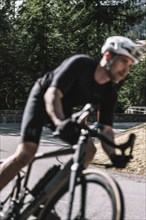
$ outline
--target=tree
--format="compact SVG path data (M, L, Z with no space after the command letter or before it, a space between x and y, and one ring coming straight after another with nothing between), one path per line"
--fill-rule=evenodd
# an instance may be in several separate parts
M12 100L14 101L15 100L10 98L12 98L15 87L13 83L14 79L14 75L12 74L16 73L17 69L17 57L15 51L17 39L15 38L14 23L14 8L10 1L3 1L3 4L1 5L0 12L0 46L1 44L0 53L0 62L1 82L0 96L1 102L1 107L6 106L8 107L12 105ZM14 103L13 101L13 106L14 106L15 101Z
M117 112L121 112L125 111L128 107L133 106L146 106L146 80L145 63L145 59L137 65L133 67L130 73L128 78L126 79L124 83L122 83L121 88L119 91L119 98L117 108Z
M100 60L101 55L100 50L103 43L107 36L120 34L130 36L134 39L138 37L129 31L129 29L133 24L131 21L130 16L135 16L135 23L144 16L143 7L142 10L138 4L135 12L136 1L114 1L108 0L104 1L98 0L44 0L24 0L16 11L16 4L17 0L2 0L3 3L0 9L0 42L1 48L0 53L0 69L2 73L0 96L1 100L1 108L6 109L10 108L17 109L23 108L32 85L38 77L41 77L46 71L50 71L62 62L65 58L78 53L83 53L88 54Z

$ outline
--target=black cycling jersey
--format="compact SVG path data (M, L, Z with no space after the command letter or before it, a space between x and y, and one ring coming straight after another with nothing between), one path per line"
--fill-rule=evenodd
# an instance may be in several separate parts
M88 56L84 55L75 55L70 58L66 59L60 66L53 71L46 74L41 78L37 81L31 93L27 103L23 118L22 127L23 140L30 140L38 143L43 124L46 119L49 123L50 121L45 111L44 94L49 87L55 87L61 90L63 94L62 102L63 108L66 118L70 116L72 112L73 107L80 106L89 103L96 104L100 104L100 122L112 126L114 110L117 97L116 86L111 82L104 84L97 84L94 79L94 74L98 64L95 60ZM34 138L31 137L34 136Z

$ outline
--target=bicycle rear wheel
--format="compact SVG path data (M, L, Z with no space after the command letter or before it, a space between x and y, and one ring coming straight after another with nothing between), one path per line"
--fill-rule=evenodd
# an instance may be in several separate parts
M122 220L124 217L124 201L121 189L116 181L105 173L99 170L98 171L90 170L85 170L82 175L77 181L75 189L74 202L72 208L72 215L71 220ZM53 220L51 210L53 209L55 210L54 219L57 220L67 220L68 198L68 187L66 186L60 190L57 195L53 198L51 202L47 203L45 207L42 212L38 218L38 220Z

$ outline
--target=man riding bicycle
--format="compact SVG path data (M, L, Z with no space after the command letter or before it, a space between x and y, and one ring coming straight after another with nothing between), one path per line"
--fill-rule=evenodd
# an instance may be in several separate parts
M86 104L87 103L100 104L100 123L103 123L106 127L100 132L114 142L114 134L112 128L114 111L117 98L117 93L115 84L124 79L127 75L132 65L139 63L142 54L137 45L128 38L120 36L114 36L108 38L103 46L101 51L103 55L99 65L97 61L90 57L85 55L76 55L67 59L53 71L46 74L41 78L38 79L32 89L30 94L24 111L21 128L21 142L18 146L16 152L5 160L1 165L0 182L0 190L25 166L30 163L37 151L42 130L44 124L49 124L52 130L58 130L62 139L70 144L74 144L77 142L80 132L78 124L68 119L71 116L73 107ZM90 164L96 152L96 149L90 137L87 142L86 150L87 154L86 155L84 165L86 167ZM102 147L114 164L120 158L115 154L115 150L102 142Z

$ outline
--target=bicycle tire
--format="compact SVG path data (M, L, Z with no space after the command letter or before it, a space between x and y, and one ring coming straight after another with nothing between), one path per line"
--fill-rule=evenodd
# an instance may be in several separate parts
M78 180L76 184L76 188L81 186L82 188L83 183L87 185L88 188L90 184L93 186L97 188L97 185L103 191L105 198L104 203L108 198L110 205L108 208L111 210L105 210L112 213L110 213L110 218L108 213L108 218L106 214L105 216L105 211L104 209L104 213L100 213L99 212L94 215L96 216L89 216L83 218L82 216L81 210L77 210L80 212L76 214L70 219L73 220L96 220L100 219L117 220L123 220L124 218L124 200L122 192L119 185L118 184L115 180L104 172L100 170L85 170L81 176ZM48 220L52 219L52 217L50 218L49 216L52 209L53 208L58 206L58 201L61 201L62 197L63 199L66 192L67 194L68 188L67 184L65 187L60 190L52 200L48 203L46 203L45 207L40 214L37 219L40 220ZM55 219L65 220L67 215L63 213L63 214L60 215L59 211L57 214L54 214L59 217ZM99 204L95 204L93 200L92 206L94 205L94 207L92 207L92 209L96 208L97 210ZM91 204L90 203L88 208L86 204L86 208L91 209L91 208ZM87 201L88 199L89 193L86 197ZM99 188L97 191L99 196ZM100 207L100 212L101 212L101 205ZM67 199L66 204L68 201ZM77 200L78 202L78 197Z

